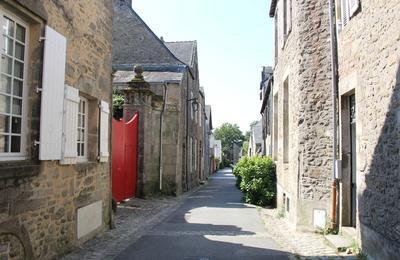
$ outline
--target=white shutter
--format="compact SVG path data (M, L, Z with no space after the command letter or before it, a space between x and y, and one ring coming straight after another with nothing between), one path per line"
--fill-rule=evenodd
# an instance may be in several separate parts
M100 162L106 162L108 161L109 153L109 118L110 110L109 105L106 101L101 101L100 108L100 151L99 158Z
M61 159L62 130L63 108L65 72L66 54L66 38L62 35L58 33L46 25L44 50L43 71L40 126L40 145L39 160L57 160Z
M63 126L62 154L62 160L59 162L62 164L75 164L77 160L77 135L78 121L79 97L79 90L70 86L66 85L65 88L64 109Z
M345 26L346 26L350 18L349 9L348 0L342 0L341 3L342 3L341 7L342 17L342 25Z
M349 11L349 18L352 18L355 13L356 13L360 6L360 4L359 0L348 0L349 7L348 5Z
M287 0L287 19L288 35L289 33L290 31L291 33L292 25L292 0Z

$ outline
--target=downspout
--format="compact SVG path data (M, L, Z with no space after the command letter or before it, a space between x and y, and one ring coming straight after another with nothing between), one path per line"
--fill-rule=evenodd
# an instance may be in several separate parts
M332 203L331 222L332 228L336 228L337 226L336 212L337 192L337 171L336 167L337 157L337 116L338 78L338 61L337 44L336 25L335 4L335 0L329 0L330 31L331 53L331 60L332 80L332 84L333 118L333 161L332 184Z
M162 109L160 115L160 123L159 142L159 190L162 191L162 187L163 181L162 183L163 175L163 163L162 165L163 159L163 147L162 138L164 123L164 114L166 106L167 94L167 85L165 82L163 85L164 88L163 103Z
M186 96L185 100L186 104L186 189L188 192L189 188L189 180L188 167L189 163L188 160L189 156L188 155L190 151L189 150L189 100L188 102L189 98L189 75L187 75L186 84Z

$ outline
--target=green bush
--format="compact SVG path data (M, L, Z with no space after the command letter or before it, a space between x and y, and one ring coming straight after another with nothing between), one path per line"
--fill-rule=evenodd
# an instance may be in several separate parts
M276 180L275 165L273 161L270 157L262 157L256 156L254 157L242 157L236 165L233 171L234 175L237 177L237 185L244 194L245 203L250 203L262 206L275 204L276 194Z

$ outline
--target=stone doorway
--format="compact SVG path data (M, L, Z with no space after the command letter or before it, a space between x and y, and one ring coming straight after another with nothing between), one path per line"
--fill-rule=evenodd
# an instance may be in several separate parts
M350 168L351 172L350 180L351 190L351 202L350 200L351 206L351 226L356 227L356 222L357 192L356 163L357 154L356 150L356 108L355 95L351 95L349 98L350 125L350 136L351 156L350 154L351 160L350 162L351 166Z
M356 163L357 157L356 124L356 106L354 90L353 91L341 96L341 109L340 113L341 121L341 144L342 174L340 184L340 216L341 226L356 227L357 217L357 172Z

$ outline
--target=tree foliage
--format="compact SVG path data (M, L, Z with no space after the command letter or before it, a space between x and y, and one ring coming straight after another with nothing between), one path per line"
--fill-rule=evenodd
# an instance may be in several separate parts
M113 117L118 120L119 120L123 115L124 95L121 92L117 91L113 91L113 96L112 94L113 102Z
M224 123L221 127L215 129L214 131L214 135L217 140L221 140L223 157L224 166L229 166L229 164L232 159L232 154L233 144L236 143L241 143L243 142L245 138L242 132L237 124L228 123Z
M266 205L274 205L276 198L276 178L275 165L273 161L270 157L263 157L256 156L252 157L242 157L236 165L233 172L237 179L237 185L244 194L245 202L263 206Z

